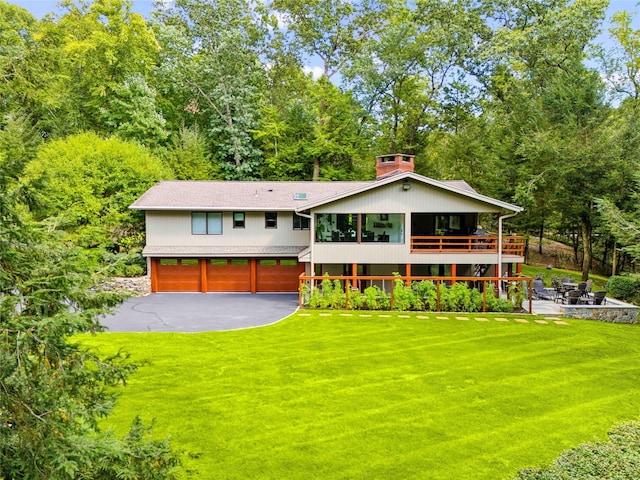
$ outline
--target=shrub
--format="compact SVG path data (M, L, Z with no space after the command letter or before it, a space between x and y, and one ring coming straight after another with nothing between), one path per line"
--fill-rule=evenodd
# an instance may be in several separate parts
M364 295L357 289L353 289L349 291L349 307L353 309L362 309L364 305L365 299Z
M107 275L119 277L135 277L143 275L146 271L146 261L140 253L133 252L129 253L112 253L105 250L101 252L101 263L105 265L105 272Z
M530 468L520 471L514 480L554 480L577 479L636 479L640 470L640 422L635 421L622 424L614 427L609 432L609 442L600 442L583 444L565 452L549 467L544 469Z
M424 281L415 281L412 285L412 289L415 293L417 306L419 304L421 310L426 310L435 311L437 304L437 292L435 283L429 279Z
M640 295L640 279L636 276L611 276L608 281L606 287L607 292L614 298L624 301L632 301L637 300Z
M394 282L393 299L394 297L394 309L404 311L415 309L417 309L417 298L414 291L409 287L407 287L404 281L400 279L396 279Z
M384 310L389 308L389 299L385 292L375 285L373 285L366 288L364 292L364 305L366 305L366 308L370 310Z
M331 305L330 303L331 308L336 309L343 309L346 305L346 296L344 291L342 287L341 281L336 279L333 283L333 288L330 295L331 301Z

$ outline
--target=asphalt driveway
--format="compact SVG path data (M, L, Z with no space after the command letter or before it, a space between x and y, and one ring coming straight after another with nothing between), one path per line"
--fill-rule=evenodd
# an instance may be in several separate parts
M288 316L296 310L298 305L298 294L279 293L272 294L216 293L157 293L128 299L113 314L105 316L100 322L107 327L107 332L195 332L232 330L272 324Z

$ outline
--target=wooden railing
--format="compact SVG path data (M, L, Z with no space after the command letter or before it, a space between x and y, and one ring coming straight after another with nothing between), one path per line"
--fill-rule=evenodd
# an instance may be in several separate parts
M479 289L483 295L482 311L486 313L487 299L490 284L495 288L494 292L499 295L500 289L505 290L511 285L522 285L526 293L525 297L528 308L528 313L532 314L532 286L533 278L528 276L496 277L445 277L423 276L332 276L326 275L320 276L316 275L310 276L303 273L299 277L299 308L304 308L305 302L303 296L305 284L308 291L319 288L324 280L339 280L346 296L346 310L350 310L349 293L354 290L364 291L366 286L376 285L389 294L390 304L390 309L394 310L394 282L398 280L402 281L408 286L414 281L433 281L436 286L437 298L436 311L440 311L440 301L439 292L441 284L452 285L458 282L465 282Z
M412 253L497 253L498 249L498 236L412 236L410 247ZM507 255L524 256L524 236L503 236L502 243L502 253Z

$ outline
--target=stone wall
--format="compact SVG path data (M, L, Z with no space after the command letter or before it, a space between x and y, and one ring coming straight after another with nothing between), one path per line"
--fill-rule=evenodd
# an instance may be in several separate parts
M603 305L599 306L591 305L563 305L559 308L564 311L564 316L570 318L576 318L594 320L611 323L638 324L638 313L639 307L628 305Z
M135 296L142 296L151 293L150 277L146 276L140 277L112 277L108 283L105 286L107 290L114 290L114 291L130 293Z

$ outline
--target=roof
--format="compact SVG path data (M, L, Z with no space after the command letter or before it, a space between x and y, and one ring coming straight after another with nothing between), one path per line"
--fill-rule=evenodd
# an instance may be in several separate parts
M161 181L146 192L132 204L130 208L144 210L185 210L204 209L231 210L238 209L250 211L279 210L295 210L303 204L348 192L370 184L373 182L333 182L275 181L271 182L231 181ZM306 200L294 200L295 194L306 194Z
M231 257L250 257L261 256L265 257L272 256L296 256L307 247L301 246L244 246L240 247L234 246L146 246L142 253L145 256L162 257L174 257L177 255L184 257L193 257L212 256L217 255Z
M162 181L152 187L133 203L129 208L143 210L197 210L290 211L302 211L367 191L377 187L400 181L415 181L515 212L521 212L522 208L478 193L463 180L439 181L411 172L406 172L370 181L356 182L261 181Z

